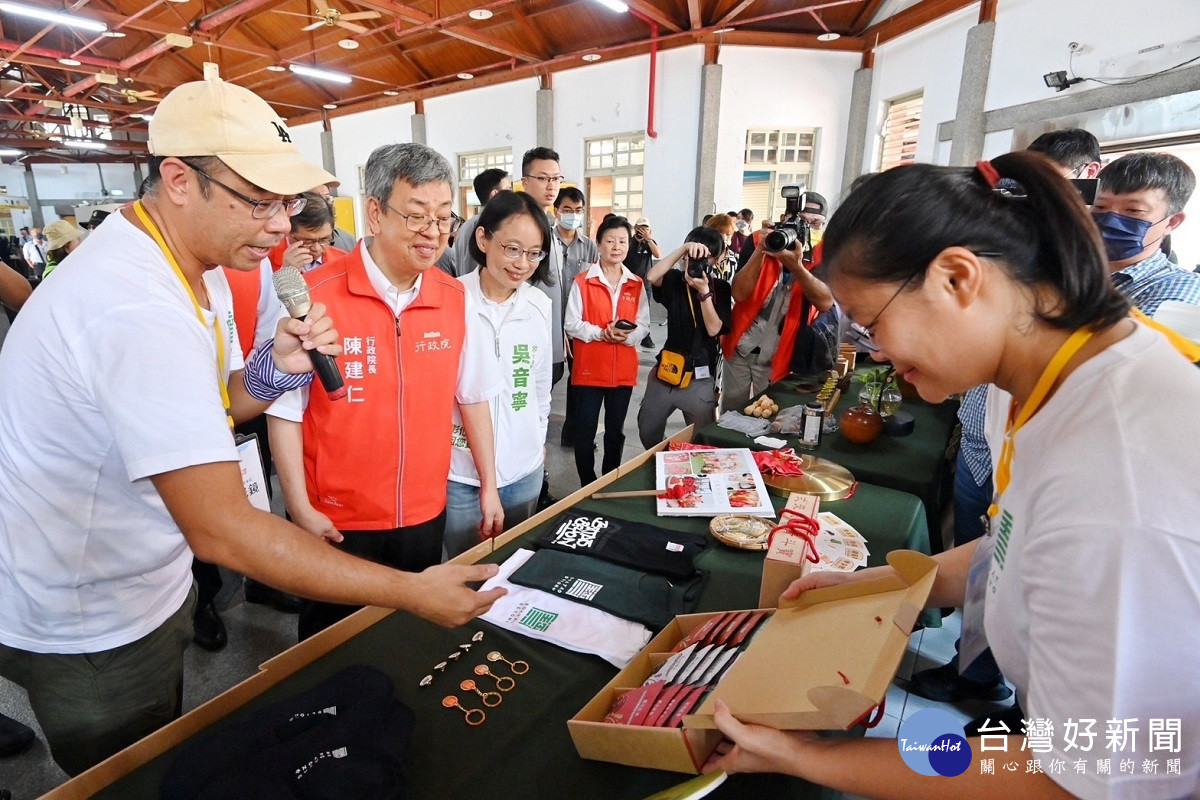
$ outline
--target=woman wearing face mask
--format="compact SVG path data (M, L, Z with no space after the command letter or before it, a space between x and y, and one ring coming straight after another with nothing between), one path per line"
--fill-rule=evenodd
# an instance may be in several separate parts
M718 232L722 238L723 252L721 259L714 264L713 276L729 282L737 269L738 255L732 248L732 241L736 229L733 216L725 214L717 214L710 218L705 226Z
M552 382L551 301L530 283L547 280L550 228L544 213L530 194L501 191L492 197L482 211L468 248L479 269L458 278L475 301L472 307L494 334L495 354L508 381L504 392L492 405L497 480L507 528L518 524L533 514L542 483L544 452ZM450 559L480 542L479 479L456 406L454 410L455 437L452 452L446 512L444 547Z
M564 329L569 338L574 357L571 379L576 398L575 462L582 486L596 480L594 443L601 407L606 411L602 470L605 474L620 465L625 436L622 432L633 387L637 383L638 359L636 346L649 329L649 308L642 281L622 265L634 230L624 217L612 216L605 219L597 229L599 261L577 277L571 287L564 317Z
M639 436L644 447L649 448L663 440L667 420L677 408L682 412L686 424L704 425L714 420L717 401L716 374L720 352L719 336L728 332L732 305L731 290L728 282L713 275L715 265L723 260L725 247L721 234L710 227L697 227L688 234L683 245L656 263L647 276L655 300L667 308L667 339L658 357L660 368L651 371L638 415ZM684 382L681 374L673 370L662 371L663 360L681 360L690 377Z
M1034 153L1016 151L970 169L913 165L886 171L852 194L834 217L823 240L832 290L844 312L869 331L878 350L930 402L981 384L990 384L986 429L997 466L989 535L938 555L939 568L927 606L966 605L963 642L984 631L997 662L1016 689L1027 717L1054 726L1040 763L1067 763L1067 770L982 772L980 738L966 738L970 758L956 777L925 777L904 766L895 740L834 740L740 724L718 703L717 724L736 744L719 745L712 767L738 771L785 771L845 792L876 797L1193 797L1200 788L1200 749L1183 745L1175 772L1101 772L1089 759L1083 772L1074 769L1069 723L1103 729L1108 720L1137 720L1140 754L1154 720L1179 723L1178 742L1200 741L1200 692L1193 675L1200 641L1200 494L1194 488L1200 469L1200 373L1156 330L1129 317L1129 304L1111 286L1101 240L1080 197L1046 159ZM845 574L817 573L790 586L785 598L819 586L888 576L890 566ZM994 191L1001 176L1019 183L1023 197Z

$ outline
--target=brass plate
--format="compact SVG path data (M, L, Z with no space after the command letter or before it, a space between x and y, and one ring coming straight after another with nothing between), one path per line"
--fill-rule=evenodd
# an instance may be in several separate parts
M831 501L842 499L850 493L855 483L855 478L849 470L833 462L805 454L800 454L804 474L800 476L778 476L764 475L763 479L770 493L784 498L794 492L818 496L821 500Z

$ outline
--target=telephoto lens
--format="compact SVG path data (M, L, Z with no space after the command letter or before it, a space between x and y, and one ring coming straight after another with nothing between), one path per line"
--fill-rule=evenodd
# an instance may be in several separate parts
M798 237L798 233L795 227L789 226L785 224L777 227L764 238L764 248L769 252L781 252L792 248Z

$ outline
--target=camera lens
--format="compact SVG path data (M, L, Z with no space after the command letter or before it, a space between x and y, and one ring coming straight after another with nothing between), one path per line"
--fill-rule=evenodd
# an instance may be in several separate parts
M794 227L783 226L779 226L770 233L764 239L764 248L770 252L781 252L792 248L797 238L797 232Z
M706 274L703 262L701 262L689 259L686 268L687 274L694 278L701 278Z

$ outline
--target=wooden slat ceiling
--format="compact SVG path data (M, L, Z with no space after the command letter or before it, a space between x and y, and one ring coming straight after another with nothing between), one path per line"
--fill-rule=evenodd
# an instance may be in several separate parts
M648 52L656 26L660 49L701 43L710 46L710 59L722 43L867 52L882 41L979 0L925 0L873 28L868 27L883 0L626 0L630 13L615 12L592 0L139 0L22 0L29 5L104 22L110 30L104 35L2 12L0 20L0 147L24 148L23 161L128 161L143 151L146 121L158 98L180 83L203 78L205 62L216 63L223 77L258 92L292 125L529 77L541 77L548 85L552 72L584 65L583 55L612 59ZM292 64L313 66L353 76L347 86L271 70ZM67 147L51 138L86 139L111 129L110 147L102 153ZM825 43L815 37L830 31L842 37ZM82 62L63 65L61 58Z

